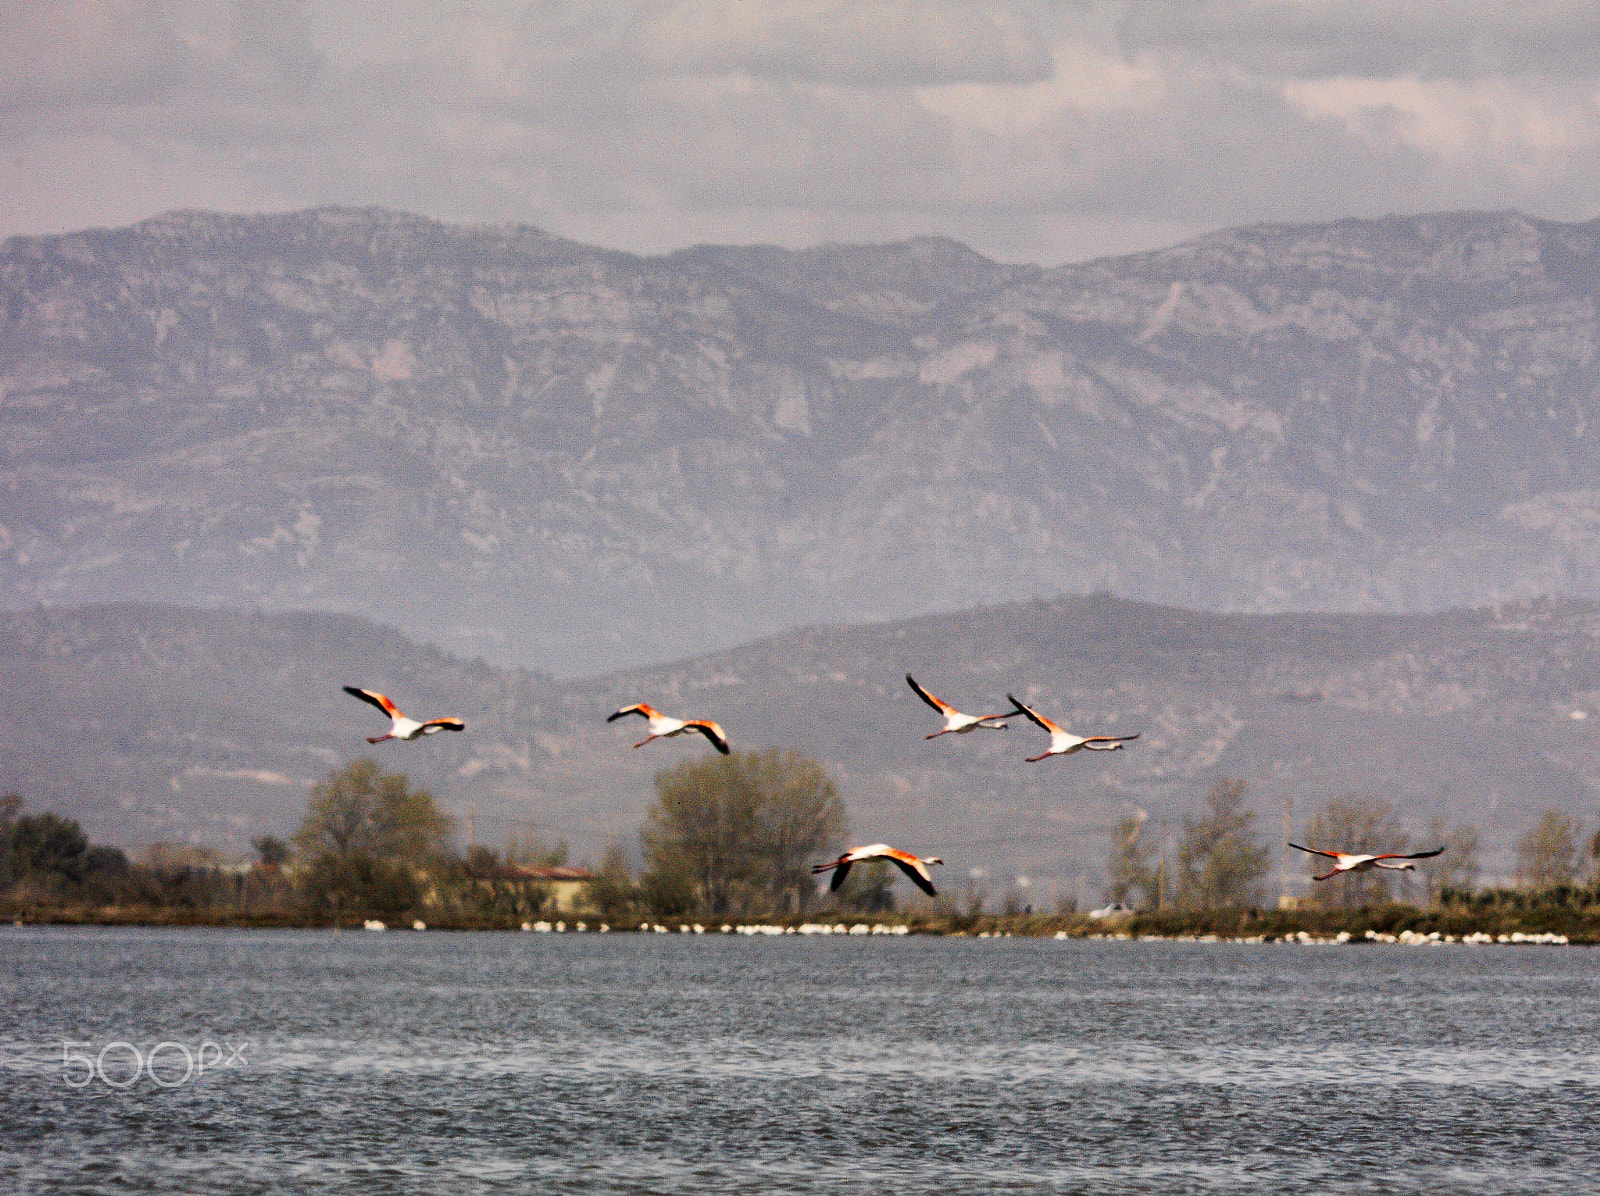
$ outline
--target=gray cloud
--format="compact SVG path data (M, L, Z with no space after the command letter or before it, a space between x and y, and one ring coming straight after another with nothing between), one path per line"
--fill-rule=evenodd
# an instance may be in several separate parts
M1600 47L1600 24L1593 4L1578 0L1434 0L1424 3L1397 3L1390 0L1343 0L1337 4L1315 0L1187 0L1183 3L1129 4L1116 25L1123 45L1130 54L1156 48L1234 64L1252 73L1270 77L1322 77L1342 74L1383 78L1409 74L1432 78L1474 79L1529 71L1592 80Z
M746 74L754 78L863 87L927 86L960 83L1020 83L1048 78L1052 64L1049 49L1027 7L987 3L899 3L892 0L838 0L776 4L761 1L690 0L645 8L628 29L628 46L639 62L671 74Z
M1600 62L1584 9L1568 4L1085 4L582 2L441 7L430 0L323 0L296 5L237 5L216 0L73 2L24 6L0 19L0 231L34 231L130 221L174 205L275 209L326 203L382 204L451 219L527 221L573 237L649 252L706 240L796 244L945 232L997 257L1050 262L1151 246L1222 224L1469 207L1517 207L1568 220L1594 216L1600 169Z
M59 4L39 3L0 8L0 106L10 116L29 109L150 101L180 86L193 72L192 54L155 10L139 5Z

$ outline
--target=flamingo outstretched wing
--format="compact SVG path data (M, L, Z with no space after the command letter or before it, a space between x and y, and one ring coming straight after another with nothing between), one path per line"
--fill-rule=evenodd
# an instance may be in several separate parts
M829 871L834 872L829 887L830 892L837 891L842 885L852 866L852 861L846 856L832 862L814 865L811 870L814 875Z
M1123 743L1139 738L1140 732L1124 736L1091 736L1084 739L1082 745L1086 750L1114 750Z
M387 696L381 693L347 685L342 688L346 693L370 704L382 711L392 719L403 717L401 711L390 700Z
M1061 733L1062 729L1050 720L1019 701L1014 695L1008 692L1006 696L1016 708L1017 712L1021 713L1042 729L1053 734Z
M1340 853L1329 852L1318 849L1313 849L1288 841L1287 846L1310 854L1314 854L1335 860L1337 864L1341 857ZM1325 873L1312 875L1313 881L1320 881L1328 879L1337 874L1341 870L1337 867Z
M943 715L949 715L957 713L954 708L941 700L917 683L912 676L908 673L905 678L908 684L917 695L928 705Z
M731 750L725 735L719 724L712 720L686 720L685 727L694 729L705 736L721 754L728 755Z
M922 891L931 896L936 896L937 892L926 867L920 859L903 852L893 851L885 853L885 857L901 869Z
M1292 842L1287 842L1287 846L1311 854L1316 854L1337 860L1339 857L1339 853L1330 852L1317 849L1313 849L1296 844Z

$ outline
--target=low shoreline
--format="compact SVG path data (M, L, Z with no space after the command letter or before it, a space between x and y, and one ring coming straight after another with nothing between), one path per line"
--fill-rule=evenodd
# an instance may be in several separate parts
M1428 909L1399 905L1332 911L1209 911L1186 914L1152 913L1097 919L1082 914L945 916L852 914L829 911L799 917L747 919L625 918L608 925L595 915L570 914L559 920L532 922L502 918L427 918L427 912L355 911L335 918L298 912L150 906L48 906L0 902L0 921L18 925L129 927L204 927L238 929L372 930L487 931L568 933L793 934L914 935L948 937L1016 937L1144 941L1327 944L1559 943L1565 945L1600 945L1600 906L1479 910L1457 907Z

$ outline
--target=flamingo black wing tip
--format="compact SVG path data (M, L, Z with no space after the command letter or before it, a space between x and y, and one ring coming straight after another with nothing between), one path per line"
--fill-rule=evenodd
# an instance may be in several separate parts
M388 712L385 708L383 702L373 692L355 686L345 685L343 689L347 694L371 705L387 714Z
M930 707L941 713L945 713L946 707L922 686L914 680L911 674L907 673L905 678L908 684L922 701Z
M917 867L891 854L888 859L894 864L920 889L931 896L937 896L936 890L931 881L920 872Z
M1013 704L1015 708L1014 713L1024 717L1037 726L1047 731L1051 729L1041 717L1022 703L1012 694L1008 692L1006 696Z
M708 725L704 722L691 722L686 725L702 734L720 754L727 755L731 754L731 749L719 726Z

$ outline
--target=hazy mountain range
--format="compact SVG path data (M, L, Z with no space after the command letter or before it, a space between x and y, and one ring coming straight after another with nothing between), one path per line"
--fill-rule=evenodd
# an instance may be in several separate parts
M126 229L8 240L0 254L0 592L10 607L127 600L361 613L466 655L575 677L723 648L801 624L881 620L1032 597L1099 591L1193 608L1242 611L1443 609L1548 593L1600 598L1600 376L1595 307L1600 224L1559 225L1505 212L1224 231L1168 250L1056 269L994 263L948 240L787 250L701 247L650 259L565 242L529 228L458 228L388 211L332 209L278 216L166 215Z
M641 699L721 720L738 746L797 746L835 770L862 836L914 840L969 868L1092 878L1114 819L1141 808L1172 830L1218 773L1243 776L1273 838L1333 795L1393 799L1418 835L1432 816L1478 823L1491 869L1508 870L1510 842L1545 807L1592 816L1600 770L1584 715L1599 709L1600 367L1594 293L1600 278L1600 223L1564 226L1505 212L1228 230L1164 251L1056 269L999 264L942 239L809 250L703 247L648 259L561 241L529 228L460 228L384 211L331 209L280 216L167 215L127 229L8 240L0 254L0 595L0 781L117 842L192 838L242 849L252 833L292 831L311 781L365 748L377 716L338 690L350 682L386 690L414 715L461 714L468 734L373 751L428 784L489 843L534 823L588 855L635 836L654 770L704 746L676 741L631 751L638 728L603 723L608 711ZM965 710L1002 710L1008 689L1084 731L1142 732L1130 751L1024 765L1040 739L1030 727L923 741L938 721L904 686L906 671Z
M945 856L953 885L978 866L1005 883L1020 873L1069 890L1083 874L1093 896L1112 822L1140 808L1172 836L1218 774L1246 778L1265 838L1279 840L1286 798L1294 833L1332 796L1373 796L1394 802L1418 840L1434 816L1478 825L1490 874L1510 871L1510 844L1548 807L1574 812L1592 830L1600 769L1600 610L1588 603L1535 603L1432 615L1218 615L1093 596L1007 605L877 625L803 629L683 662L569 682L452 657L357 617L112 605L0 615L0 786L83 820L95 836L134 846L157 839L200 840L247 852L250 835L294 831L311 783L343 761L366 753L428 785L459 816L473 810L476 839L496 845L535 826L593 860L613 840L634 848L655 770L708 750L701 739L659 741L635 752L642 722L605 723L607 713L643 698L672 713L718 718L737 748L794 747L821 757L838 780L860 841L888 839ZM972 714L1004 710L1008 690L1079 732L1141 733L1127 751L1025 763L1046 741L1032 726L924 740L941 722L904 684L905 673ZM412 714L464 716L466 733L368 748L362 737L386 729L381 715L339 691L350 682L385 690Z

